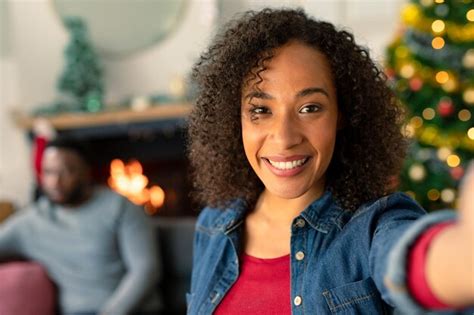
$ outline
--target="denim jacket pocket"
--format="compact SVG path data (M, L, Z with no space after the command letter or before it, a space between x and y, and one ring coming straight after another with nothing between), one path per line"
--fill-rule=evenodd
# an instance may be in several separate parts
M359 281L345 284L335 288L324 290L322 294L324 297L332 314L392 314L391 309L383 302L373 281L370 277Z

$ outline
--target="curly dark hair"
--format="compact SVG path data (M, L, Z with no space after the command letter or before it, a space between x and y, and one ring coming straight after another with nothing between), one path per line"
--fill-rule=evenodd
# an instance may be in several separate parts
M244 151L241 131L241 92L249 77L256 78L265 68L265 62L271 58L275 50L291 40L299 41L313 47L325 55L331 67L337 94L338 106L344 120L343 127L337 134L334 154L326 174L326 188L330 190L340 206L349 210L355 210L364 202L383 196L394 189L393 180L400 169L406 150L406 140L400 132L403 111L386 82L386 77L370 58L367 50L355 43L353 35L345 30L338 30L330 23L309 18L301 9L265 9L258 12L250 11L230 22L222 33L218 34L209 48L203 53L193 69L192 77L197 86L197 95L194 108L189 118L188 149L197 202L219 207L236 198L243 198L249 207L253 206L263 189L263 184L251 168Z

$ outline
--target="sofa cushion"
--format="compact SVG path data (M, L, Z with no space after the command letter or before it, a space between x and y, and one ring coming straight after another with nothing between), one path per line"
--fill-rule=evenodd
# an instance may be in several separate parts
M49 278L44 268L39 263L24 261L18 261L0 264L0 314L31 315L31 314L40 315L50 315L55 313L55 286Z

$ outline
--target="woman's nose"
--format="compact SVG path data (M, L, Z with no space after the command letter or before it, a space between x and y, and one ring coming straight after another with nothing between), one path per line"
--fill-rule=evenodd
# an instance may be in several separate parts
M278 144L281 149L287 149L299 144L303 141L302 129L297 120L289 114L285 114L275 119L272 126L271 137L274 143Z

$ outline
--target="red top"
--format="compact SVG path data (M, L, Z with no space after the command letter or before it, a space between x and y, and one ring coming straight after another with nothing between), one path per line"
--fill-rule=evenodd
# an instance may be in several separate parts
M244 254L241 258L241 269L240 274L236 282L231 288L217 308L214 314L219 315L238 315L257 314L262 315L291 314L290 289L290 255L269 259L263 259ZM422 234L410 251L408 259L407 281L410 292L418 303L429 309L445 309L450 307L440 301L433 293L429 287L424 272L427 254L430 243L437 234L452 223L442 223L432 227Z
M266 259L257 258L243 253L241 260L241 267L240 274L236 282L230 289L216 309L214 315L236 315L240 314L244 315L253 314L265 315L284 314L291 314L290 289L290 256L286 255L278 258Z

